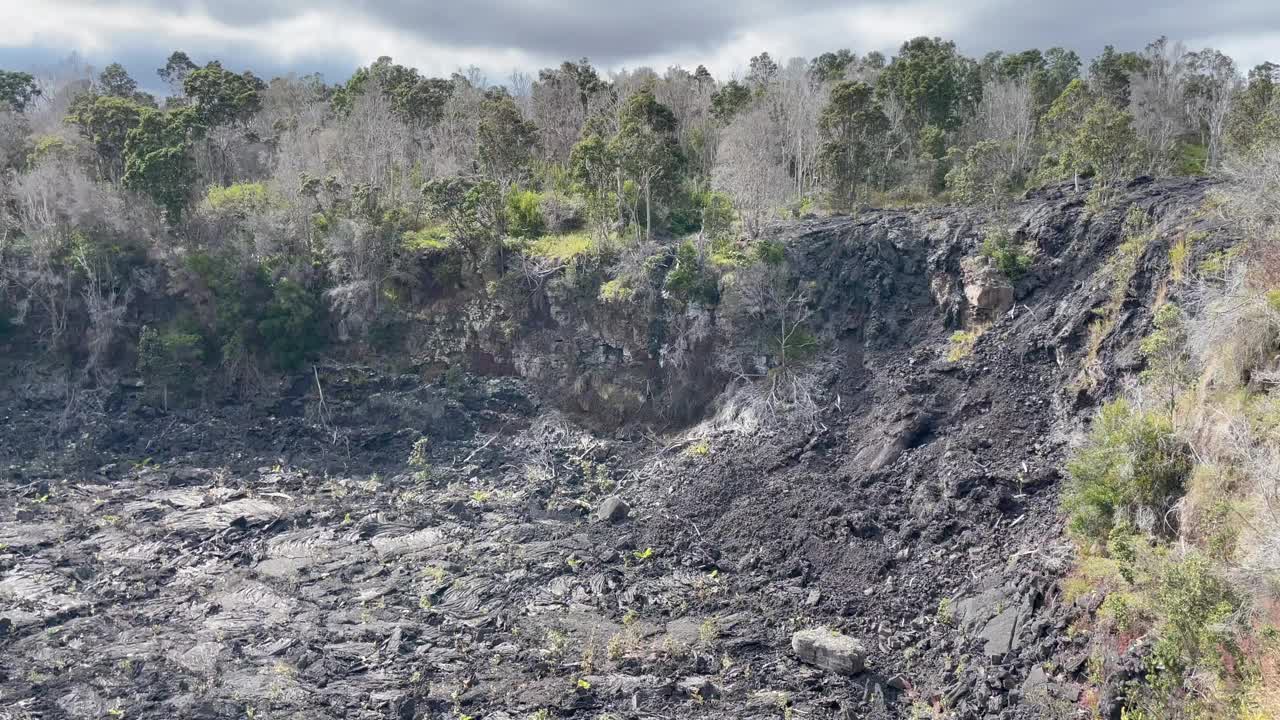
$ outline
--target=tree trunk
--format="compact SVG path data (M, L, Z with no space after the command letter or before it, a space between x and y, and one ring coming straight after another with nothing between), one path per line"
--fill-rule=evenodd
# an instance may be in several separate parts
M646 239L652 239L651 228L651 180L646 180L645 185L645 198L646 220Z
M623 190L623 185L622 172L620 166L616 170L616 178L617 190L616 194L618 217L618 225L620 234L625 224L625 210Z

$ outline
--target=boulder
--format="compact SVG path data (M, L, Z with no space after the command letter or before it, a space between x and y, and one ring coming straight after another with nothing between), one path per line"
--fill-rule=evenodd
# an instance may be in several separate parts
M792 638L792 649L801 661L834 673L852 676L862 671L865 665L866 651L862 644L853 638L825 628L797 631Z
M1015 297L1014 289L1006 277L992 262L976 258L962 265L963 279L963 291L974 320L989 320L1001 316L1013 306Z
M1019 613L1017 607L1009 607L999 614L988 623L979 635L981 639L985 640L984 653L987 657L994 659L1001 658L1015 648L1015 635L1018 625Z
M600 522L619 522L625 519L629 515L630 507L624 500L617 496L610 496L602 501L595 511L595 519Z

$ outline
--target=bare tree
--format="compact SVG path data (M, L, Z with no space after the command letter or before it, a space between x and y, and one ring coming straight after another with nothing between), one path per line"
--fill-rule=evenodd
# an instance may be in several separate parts
M1186 105L1183 91L1186 72L1185 50L1181 43L1171 43L1163 37L1147 46L1143 54L1147 68L1130 78L1130 112L1134 119L1134 129L1145 142L1146 158L1146 171L1150 173L1168 173L1175 167L1178 138L1187 131Z
M813 188L817 177L818 119L825 97L822 86L812 78L807 60L798 57L791 59L775 77L770 92L774 112L779 116L782 130L786 140L787 160L795 197L801 196Z
M758 235L767 217L787 202L795 188L787 172L786 149L782 145L784 136L774 115L766 104L758 102L745 112L740 112L723 132L713 179L714 187L729 194L739 210L748 234L753 237Z
M1207 161L1209 169L1217 168L1222 162L1222 142L1226 124L1240 80L1236 65L1231 58L1216 50L1206 49L1186 55L1188 72L1184 80L1183 94L1186 99L1188 113L1201 130L1208 154Z
M1029 170L1033 156L1036 125L1036 112L1034 96L1027 75L1012 79L993 78L987 81L983 88L982 99L970 124L975 141L989 140L998 143L1005 161L1005 170L1010 177L1017 177Z

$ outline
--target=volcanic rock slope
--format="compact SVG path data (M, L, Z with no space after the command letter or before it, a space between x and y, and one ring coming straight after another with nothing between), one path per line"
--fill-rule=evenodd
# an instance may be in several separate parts
M61 425L74 394L23 363L8 362L0 412L0 718L844 718L885 717L1036 718L1071 712L1084 678L1084 639L1065 630L1086 607L1067 606L1054 588L1073 551L1062 533L1057 501L1066 450L1093 407L1141 365L1137 347L1166 284L1170 243L1193 234L1200 254L1232 241L1205 201L1209 182L1137 181L1101 211L1068 186L1036 191L1007 216L1016 240L1036 246L1035 263L1012 289L964 270L990 225L972 210L881 211L799 223L775 230L813 297L814 325L826 348L811 365L820 382L820 413L801 417L739 401L743 388L723 392L697 425L675 432L631 424L599 434L600 419L569 414L533 379L470 376L448 384L343 365L321 366L278 395L247 403L180 410L159 410L120 388ZM1124 215L1134 204L1148 212L1156 229L1123 273L1116 270ZM970 355L948 359L954 331L982 327ZM1113 324L1091 343L1089 327L1110 301ZM830 653L812 665L815 641Z

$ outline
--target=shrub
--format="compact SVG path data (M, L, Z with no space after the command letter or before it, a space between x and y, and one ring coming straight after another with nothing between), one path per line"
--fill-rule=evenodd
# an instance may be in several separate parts
M144 326L139 337L137 367L149 386L158 387L167 406L171 391L175 391L175 397L186 397L194 388L193 382L203 362L203 353L200 337L196 334L170 331L162 333L154 327Z
M307 356L323 345L324 337L322 330L324 306L316 296L301 284L285 277L275 285L273 295L257 325L258 334L262 339L268 356L276 367L284 370L297 368Z
M980 247L979 254L992 260L1000 271L1011 280L1017 280L1031 267L1035 249L1029 245L1016 242L1012 233L1003 227L989 230Z
M450 247L446 228L438 223L423 228L405 231L401 237L403 247L408 250L420 252L428 252L445 250Z
M603 283L600 288L599 295L600 300L607 303L623 303L630 302L634 297L636 292L634 288L630 287L623 278L616 278Z
M758 261L767 265L776 267L781 265L786 260L785 247L782 242L774 240L761 240L755 244L754 249L755 256Z
M536 238L544 234L547 224L541 210L541 197L538 193L531 191L514 190L508 194L506 203L507 229L509 235L516 237L531 239Z
M273 200L268 188L263 183L236 183L225 187L216 186L209 189L206 195L205 202L208 208L216 213L232 214L241 217L247 217L265 210L272 204Z
M1072 531L1083 537L1104 542L1119 522L1126 521L1154 532L1168 530L1167 512L1182 493L1191 466L1188 449L1174 434L1171 421L1164 416L1134 408L1121 398L1102 407L1084 446L1076 451L1068 464L1070 478L1064 499Z
M675 264L666 277L665 286L667 291L674 296L686 302L692 301L707 305L713 305L719 302L719 289L716 277L704 266L697 250L691 241L686 241L677 249Z
M1168 562L1158 577L1157 599L1164 615L1155 649L1151 661L1153 667L1180 680L1183 673L1197 664L1208 664L1221 672L1223 655L1235 655L1228 620L1240 606L1240 601L1226 580L1218 576L1209 560L1201 555L1192 555L1184 559Z

